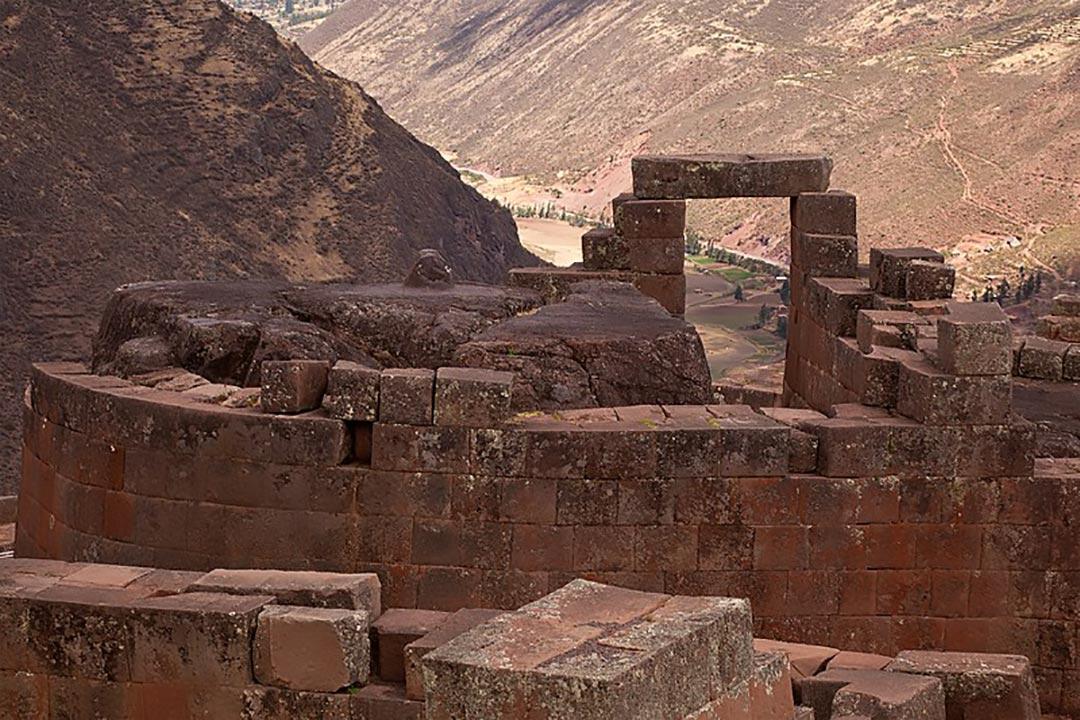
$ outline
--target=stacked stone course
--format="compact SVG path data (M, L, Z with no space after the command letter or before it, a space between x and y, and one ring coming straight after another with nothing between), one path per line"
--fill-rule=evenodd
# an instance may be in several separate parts
M291 373L262 372L267 391L291 401L261 409L201 402L184 393L100 376L68 363L35 367L24 415L24 469L17 535L19 556L200 570L258 567L376 574L387 614L374 622L374 675L411 684L412 716L423 692L430 717L463 717L460 690L475 681L516 688L521 697L573 698L547 682L579 682L615 707L632 700L611 688L664 656L652 681L680 688L679 703L693 696L705 649L690 670L665 649L690 641L674 623L671 636L646 637L630 622L592 620L622 638L615 647L579 636L579 622L541 624L536 642L564 642L575 663L548 667L535 659L502 668L476 645L480 637L524 653L498 629L520 636L518 620L492 619L405 650L434 629L410 613L519 608L582 578L657 596L733 596L750 600L756 635L880 655L828 658L809 670L751 654L735 694L651 717L789 719L794 707L750 715L775 698L786 666L798 700L820 685L832 704L817 720L859 717L895 720L937 698L955 718L940 666L908 681L880 664L905 650L1005 653L1030 657L1043 709L1080 717L1079 611L1080 569L1074 556L1080 519L1080 474L1075 467L1034 461L1034 429L1010 411L1014 344L1000 308L951 302L952 270L925 250L875 252L868 282L859 267L854 196L829 189L826 158L737 158L638 161L634 197L617 199L617 229L591 233L590 262L630 263L632 240L649 240L655 270L668 260L661 240L673 241L685 198L780 194L792 198L792 306L783 404L648 405L513 413L512 377L483 370L368 370L342 363L327 367L324 392L299 404ZM347 637L332 613L313 618L304 610L295 620L318 623L328 637ZM387 702L385 685L365 687L365 702ZM598 660L623 655L631 636L637 653L622 665ZM612 595L596 612L609 613L630 596ZM267 708L278 694L295 691L280 687L259 696ZM338 703L337 695L314 693L311 702ZM598 718L610 710L606 702L589 706ZM308 605L273 593L280 605ZM544 282L570 282L558 272Z
M1020 338L1014 348L1014 374L1027 378L1056 382L1080 382L1080 297L1064 295L1055 298L1052 314L1039 319L1036 336Z

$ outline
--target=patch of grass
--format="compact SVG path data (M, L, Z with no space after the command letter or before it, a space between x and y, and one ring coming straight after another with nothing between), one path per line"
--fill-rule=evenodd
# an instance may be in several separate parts
M738 283L747 280L755 275L747 270L742 268L731 266L733 267L727 267L714 271L730 282Z

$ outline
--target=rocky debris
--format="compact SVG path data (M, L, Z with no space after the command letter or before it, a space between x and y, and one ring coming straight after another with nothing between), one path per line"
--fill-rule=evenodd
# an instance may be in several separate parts
M515 372L514 407L520 410L626 406L642 404L701 404L711 402L711 379L702 343L693 326L672 315L625 283L585 282L574 285L568 300L493 326L456 351L454 364Z
M20 269L6 277L0 290L0 406L5 417L17 417L31 359L85 356L102 306L116 286L153 277L235 280L252 277L313 280L356 277L368 282L401 281L421 248L435 248L444 255L458 280L499 282L511 267L541 264L519 244L512 216L468 187L446 161L392 120L361 88L319 68L294 44L282 42L270 26L212 0L103 0L74 8L61 0L14 0L0 9L0 63L7 71L0 87L0 137L4 137L1 267ZM17 423L0 425L0 490L13 487Z
M453 287L455 283L452 269L444 257L436 250L427 249L421 251L415 264L403 282L403 286L418 288L439 288L444 289Z
M757 197L792 197L809 192L822 192L828 190L833 163L829 158L818 155L747 155L642 156L632 159L635 197L646 199L671 199Z
M140 283L118 289L107 304L94 345L94 371L105 374L116 370L121 346L138 338L140 345L171 348L170 362L214 382L258 387L261 363L270 360L346 360L370 367L438 367L448 363L457 347L495 323L539 307L541 300L535 293L525 290L462 283L450 289L405 288L399 285L288 284L268 281L233 283L175 282Z

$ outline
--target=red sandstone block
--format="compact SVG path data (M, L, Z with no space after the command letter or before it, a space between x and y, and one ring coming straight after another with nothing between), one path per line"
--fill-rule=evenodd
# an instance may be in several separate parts
M874 291L893 298L907 299L906 283L909 269L912 262L918 260L936 263L944 263L944 256L935 251L923 248L881 249L872 247L870 257L870 284Z
M442 472L447 473L468 472L470 456L469 433L465 427L425 426L401 424L388 424L381 422L373 425L372 444L372 469L405 472Z
M626 198L614 205L614 223L616 233L629 240L644 239L675 238L681 242L684 236L686 220L686 202L681 200L643 200Z
M833 162L824 156L776 155L701 155L680 157L640 156L633 159L634 193L638 198L669 198L673 199L747 197L794 197L807 192L824 192L828 187Z
M296 718L320 718L320 720L350 720L351 716L350 702L352 698L348 695L293 691L256 685L245 688L240 692L240 708L232 714L224 710L208 713L205 717L240 717L245 720L249 718L263 720L292 720ZM146 720L150 720L152 716L148 715Z
M659 526L635 528L634 547L632 553L636 570L646 572L695 570L698 566L698 528L693 526Z
M1036 333L1040 337L1048 339L1074 343L1080 341L1080 316L1049 315L1039 318Z
M679 478L674 481L674 513L675 523L688 524L700 523L724 525L736 522L736 514L731 502L732 480L724 478Z
M593 228L582 236L583 265L586 270L595 271L630 270L629 254L625 238L617 233L611 228Z
M423 675L421 661L424 656L464 633L489 620L502 614L501 610L481 609L463 609L452 614L431 631L420 638L406 645L404 650L405 660L406 695L410 700L423 700L425 696Z
M900 367L898 380L897 411L924 424L937 425L971 424L990 425L1005 424L1011 410L1012 383L1010 375L958 376L946 374L926 362L904 360Z
M686 278L684 274L666 274L639 272L630 274L630 282L643 294L653 298L672 315L681 316L685 314L686 306Z
M845 716L875 718L917 718L929 720L945 720L945 704L942 684L937 678L909 676L899 679L897 673L870 671L830 671L824 674L828 678L837 677L848 682L836 692L832 702L832 717L841 719Z
M840 579L835 572L809 571L791 571L788 580L788 599L793 612L800 616L813 617L832 616L838 614L840 599Z
M633 272L656 274L682 274L684 269L686 249L684 239L681 234L677 237L663 238L628 238L626 242L628 249L630 268Z
M866 551L866 568L871 569L907 569L914 568L916 564L916 540L922 528L918 526L888 524L890 525L868 525L863 528Z
M982 720L1037 720L1040 716L1038 696L1030 664L1026 658L1018 656L907 651L903 653L888 667L889 671L938 678L943 685L945 706L949 717L978 718Z
M976 569L980 567L983 531L980 526L951 525L920 526L917 545L918 566L939 569Z
M856 336L861 351L868 354L876 346L894 347L900 349L915 350L918 334L918 327L925 323L918 315L905 311L860 310L857 319ZM881 334L882 328L896 330L896 335Z
M263 609L258 618L254 641L253 661L255 678L260 684L302 691L335 692L352 685L365 683L371 668L367 613L363 611L287 606L274 606Z
M948 302L948 314L938 319L938 362L946 373L957 375L1001 375L1010 373L1012 366L1012 332L1009 317L995 303L968 303Z
M894 661L893 657L869 653L842 651L829 660L827 667L830 670L883 670Z
M470 433L470 451L469 466L473 473L507 478L524 476L526 472L526 458L527 434L521 431L508 429L472 429Z
M841 190L831 190L827 192L813 192L803 193L792 198L790 205L791 225L804 232L823 234L857 236L857 199L855 195Z
M698 550L697 567L703 570L722 570L727 571L752 570L754 566L754 529L746 525L739 524L735 525L701 525L698 529Z
M1061 381L1064 376L1064 367L1065 357L1071 347L1068 343L1036 337L1026 338L1020 357L1018 372L1023 377L1053 381Z
M750 694L750 706L755 720L791 720L794 712L794 704L790 668L787 657L780 652L771 653L755 652Z
M378 419L379 397L381 374L378 370L347 361L339 361L329 370L328 383L322 404L330 417L341 420L364 422L373 422Z
M380 386L379 422L406 425L432 425L434 404L435 372L425 369L387 369L382 371Z
M371 573L349 574L268 570L243 570L217 569L206 574L188 586L187 592L218 592L236 595L267 595L275 597L278 603L283 605L354 610L363 610L370 619L379 618L381 611L379 578Z
M383 680L400 683L405 681L405 647L435 629L449 617L449 613L439 611L425 610L389 609L372 625L372 652L376 659L378 676Z
M425 716L425 704L419 701L407 700L404 685L380 684L372 684L360 689L351 695L353 714L353 720L423 720Z
M511 400L513 373L471 368L440 368L436 375L434 417L436 425L485 428L499 426L512 416Z
M822 671L830 660L838 654L839 650L835 648L755 638L752 643L755 651L763 653L781 653L786 656L790 664L793 676L797 678L810 677Z
M609 572L632 571L636 569L634 556L635 528L624 526L577 526L574 530L573 566L575 571Z
M813 233L793 227L791 232L792 264L811 277L825 277L856 278L858 261L858 241L854 235Z
M873 295L864 281L852 278L811 278L807 285L807 296L805 306L809 319L831 334L846 337L855 336L858 312L871 306Z
M450 567L423 567L419 574L417 594L417 602L419 606L436 610L453 611L465 607L478 607L481 603L483 571L478 569Z
M914 260L907 266L905 288L907 299L913 301L924 301L946 299L951 299L954 293L956 278L956 270L944 263L921 260Z
M808 543L809 531L805 526L762 526L754 529L754 569L805 569L808 565L809 547Z
M319 360L288 360L286 361L264 361L261 367L262 388L260 396L263 412L280 414L297 413L319 408L326 389L329 369L329 363Z

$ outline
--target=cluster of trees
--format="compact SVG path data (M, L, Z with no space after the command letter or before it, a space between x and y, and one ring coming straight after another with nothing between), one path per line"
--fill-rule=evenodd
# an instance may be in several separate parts
M981 292L973 290L971 296L972 302L996 302L1003 306L1010 304L1019 304L1029 299L1041 291L1043 283L1043 274L1041 270L1031 273L1021 266L1017 283L1015 287L1009 282L1008 278L1003 278L996 286L990 282Z
M526 218L555 219L569 224L575 227L584 227L599 224L583 214L579 213L568 212L565 208L557 208L553 202L530 205L512 205L508 207L516 218Z

